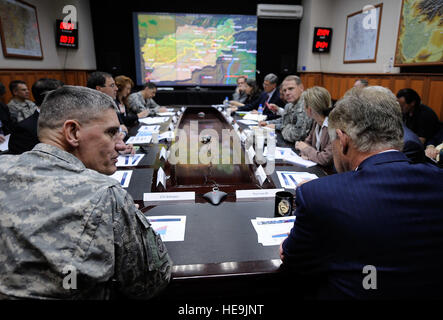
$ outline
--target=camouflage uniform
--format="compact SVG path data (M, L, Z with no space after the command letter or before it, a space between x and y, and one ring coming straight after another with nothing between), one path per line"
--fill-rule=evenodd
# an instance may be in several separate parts
M0 298L73 299L109 299L113 284L118 293L130 298L150 298L167 286L171 275L171 261L161 238L154 232L145 216L137 210L130 195L114 179L86 168L78 158L54 146L39 143L33 150L18 156L0 156ZM75 267L77 275L77 289L66 290L63 285L64 278L74 274L63 269L69 266Z
M268 124L274 124L277 130L281 131L283 137L286 141L290 142L303 141L308 135L312 125L312 120L307 116L305 111L303 99L299 99L297 103L294 106L291 102L287 104L283 110L281 107L277 113L283 117L273 120L267 121Z
M128 104L129 108L133 113L137 114L141 112L146 109L150 110L150 114L153 113L157 113L160 108L160 106L152 99L147 99L145 100L141 92L131 94L128 98Z
M24 102L20 102L14 99L10 99L12 100L8 103L9 112L10 110L11 117L15 122L19 122L25 119L34 114L34 113L37 109L37 107L33 102L29 100L25 100Z

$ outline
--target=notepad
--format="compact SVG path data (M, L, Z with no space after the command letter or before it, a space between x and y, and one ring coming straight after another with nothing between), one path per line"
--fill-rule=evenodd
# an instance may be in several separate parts
M117 171L112 175L110 177L116 180L120 183L123 188L128 188L131 180L133 171Z

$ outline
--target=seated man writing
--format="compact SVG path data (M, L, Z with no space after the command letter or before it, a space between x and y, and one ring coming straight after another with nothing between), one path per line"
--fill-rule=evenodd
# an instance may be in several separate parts
M131 197L120 185L118 181L106 176L115 173L118 153L125 148L119 129L119 122L114 109L114 102L109 96L89 88L66 86L50 93L43 102L38 122L38 137L41 142L31 151L18 156L0 156L0 262L0 299L110 299L113 285L118 293L129 298L149 298L159 293L169 283L171 272L171 261L161 238L154 232L148 220L135 206ZM69 274L70 281L64 281Z

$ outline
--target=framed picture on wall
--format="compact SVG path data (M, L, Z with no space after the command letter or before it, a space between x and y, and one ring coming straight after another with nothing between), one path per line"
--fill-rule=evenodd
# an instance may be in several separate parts
M435 2L419 0L403 0L398 31L395 61L394 66L401 66L438 65L443 65L443 18L442 14L443 10L443 3L436 1Z
M377 54L383 3L373 6L367 6L362 10L351 14L347 16L344 55L343 63L365 63L376 62L376 58Z
M13 58L36 59L43 59L43 52L41 42L37 13L35 6L19 0L0 0L0 34L4 56Z

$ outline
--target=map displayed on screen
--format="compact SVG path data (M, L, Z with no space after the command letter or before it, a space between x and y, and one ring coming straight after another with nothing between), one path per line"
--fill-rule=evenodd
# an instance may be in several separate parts
M146 82L152 82L162 86L198 85L211 86L231 86L236 84L236 80L240 75L255 79L256 68L257 16L235 15L170 14L160 13L134 13L135 50L137 66L137 83L140 85Z

